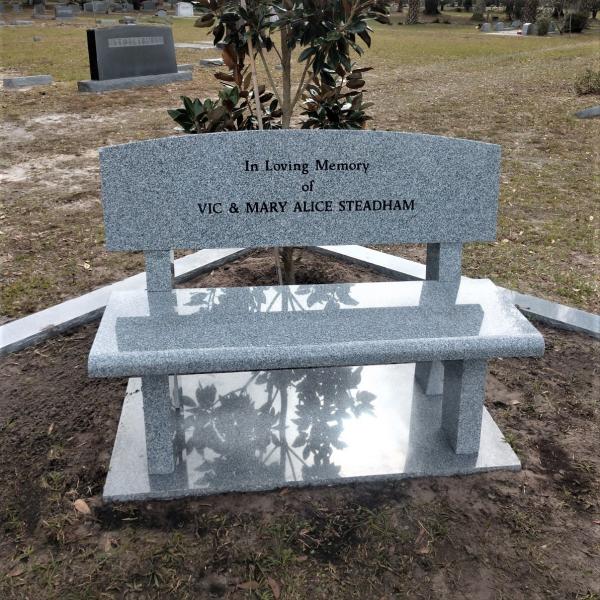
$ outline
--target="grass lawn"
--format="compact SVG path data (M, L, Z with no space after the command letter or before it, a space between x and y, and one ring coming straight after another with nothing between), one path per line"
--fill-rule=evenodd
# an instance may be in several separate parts
M577 97L573 91L573 78L587 67L598 66L599 30L596 26L582 35L516 38L480 34L465 14L451 13L452 25L430 23L412 27L376 25L373 46L360 61L376 68L367 74L368 98L375 101L370 128L427 132L499 143L503 152L498 241L493 244L473 244L466 247L464 263L467 275L488 276L501 285L597 312L600 304L597 288L597 204L600 121L575 119L572 112L595 103L594 97ZM177 105L179 94L214 96L219 86L209 69L194 68L194 82L98 95L77 94L75 80L88 77L85 29L93 25L93 19L80 18L71 23L42 22L31 27L2 28L2 72L51 73L57 82L53 87L2 93L2 110L0 174L5 190L2 201L2 312L5 319L21 316L133 273L142 267L140 256L107 255L103 248L103 230L97 171L98 146L173 134L177 131L165 111ZM206 30L195 29L190 18L173 20L175 41L206 40ZM178 49L178 62L192 62L217 53ZM392 247L387 250L421 258L422 249Z
M502 145L503 159L498 243L468 246L465 253L465 271L470 275L488 276L503 285L595 311L599 305L596 283L597 227L594 198L598 183L598 121L574 119L572 112L593 103L593 99L574 95L572 86L575 75L598 61L598 29L580 35L524 39L481 35L463 14L453 13L453 25L377 26L373 47L360 62L377 67L368 74L368 97L374 101L372 128L417 131L489 141ZM51 73L58 83L51 87L2 94L4 120L0 134L5 142L0 161L0 174L6 190L2 203L3 276L2 299L4 318L18 317L129 274L142 267L138 256L108 256L102 248L103 235L97 173L97 148L102 145L173 134L174 127L164 110L177 105L179 94L213 96L219 87L210 70L195 68L193 82L95 96L77 94L75 80L88 77L85 30L94 20L81 18L72 23L44 22L28 28L3 28L2 71L26 74ZM193 28L192 21L179 19L173 22L175 41L206 40L206 31ZM215 53L178 49L179 62L192 62ZM420 258L420 249L409 249L408 254ZM406 253L406 248L388 248L391 252Z

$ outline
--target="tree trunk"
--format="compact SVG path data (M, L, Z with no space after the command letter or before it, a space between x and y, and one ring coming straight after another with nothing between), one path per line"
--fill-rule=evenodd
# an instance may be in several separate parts
M424 14L431 15L435 15L439 14L438 7L438 0L425 0L425 7Z
M282 87L282 128L286 129L291 127L292 107L292 101L291 52L288 46L288 32L287 27L281 28L281 39ZM294 248L290 247L279 248L280 257L282 268L283 284L292 285L295 283L294 260ZM287 0L284 3L284 7L289 10L291 7L291 2Z
M523 18L524 22L533 23L536 21L537 14L539 2L539 0L526 0L525 3L523 13Z
M420 4L420 0L408 0L408 14L406 19L405 24L409 25L418 23L418 13Z

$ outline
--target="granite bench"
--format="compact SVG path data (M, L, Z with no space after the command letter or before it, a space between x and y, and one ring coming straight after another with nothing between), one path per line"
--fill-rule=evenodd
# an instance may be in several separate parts
M488 358L542 355L544 339L491 281L461 278L462 243L495 240L500 154L498 145L426 135L389 132L296 131L292 130L171 137L103 148L100 155L107 249L145 252L147 290L112 294L89 356L89 374L95 377L141 377L148 469L149 474L167 474L174 471L172 416L179 405L177 376L185 374L384 364L416 363L415 378L427 395L443 394L441 428L456 455L478 452ZM377 244L423 243L427 245L427 281L405 282L172 290L173 249L327 245L348 243Z

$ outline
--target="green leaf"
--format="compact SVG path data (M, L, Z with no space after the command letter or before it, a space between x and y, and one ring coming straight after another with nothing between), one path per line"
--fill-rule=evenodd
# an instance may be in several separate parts
M315 47L308 47L303 50L300 54L298 58L298 62L302 62L306 60L311 56L315 54L316 54L317 50Z

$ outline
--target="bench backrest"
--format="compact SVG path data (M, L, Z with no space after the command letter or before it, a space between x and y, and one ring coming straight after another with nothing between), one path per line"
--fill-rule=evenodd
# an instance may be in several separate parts
M420 134L372 131L317 131L289 130L278 131L205 134L163 138L104 148L100 151L101 173L107 250L142 250L147 253L149 281L157 268L159 281L165 254L173 249L361 244L428 243L432 254L444 247L458 250L463 242L495 240L501 148L492 144Z

